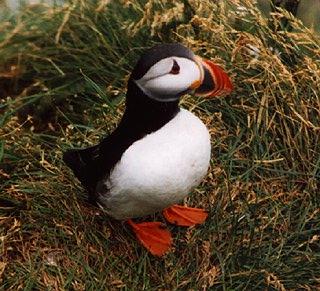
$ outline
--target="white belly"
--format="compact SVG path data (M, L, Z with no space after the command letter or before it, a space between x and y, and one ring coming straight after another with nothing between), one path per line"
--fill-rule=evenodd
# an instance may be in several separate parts
M193 187L197 186L206 174L210 160L210 153L211 149L209 133L205 126L200 119L186 110L182 109L172 120L157 131L144 137L144 138L133 143L124 153L121 159L116 165L112 171L108 179L104 182L109 190L107 193L103 193L99 198L100 203L110 215L117 219L124 219L147 215L163 209L182 200L190 191Z

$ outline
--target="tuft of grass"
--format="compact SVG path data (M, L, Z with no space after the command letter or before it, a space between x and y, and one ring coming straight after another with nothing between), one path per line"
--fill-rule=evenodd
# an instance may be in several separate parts
M2 290L36 289L71 290L139 289L144 290L168 289L173 290L192 289L264 289L277 290L318 288L320 275L320 214L319 182L320 176L320 95L320 38L285 10L276 9L266 19L251 1L185 1L143 0L137 1L76 1L52 8L41 5L29 7L17 15L8 17L0 26L0 124L0 238L0 284ZM114 221L86 202L86 194L62 161L62 151L72 146L85 146L93 144L116 127L123 111L126 81L134 63L145 48L163 41L179 41L191 48L198 54L223 66L232 78L236 89L230 96L209 101L190 96L183 98L181 105L198 115L209 128L212 138L212 163L207 178L184 202L209 209L209 220L199 227L186 229L169 226L175 237L175 248L163 258L154 258L135 242L130 230L121 222ZM281 26L284 18L290 23L291 30L287 31Z

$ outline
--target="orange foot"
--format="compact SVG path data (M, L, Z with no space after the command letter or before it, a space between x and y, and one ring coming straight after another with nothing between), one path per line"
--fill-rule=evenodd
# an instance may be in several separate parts
M163 210L163 214L167 221L173 224L175 224L179 226L192 226L196 224L200 224L204 222L206 219L208 215L206 211L202 209L183 206L178 205L174 205L170 207Z
M132 228L135 233L137 238L148 251L150 251L153 255L160 256L164 255L170 248L172 244L172 240L171 233L166 229L162 223L158 222L154 222L134 223L131 219L127 221Z

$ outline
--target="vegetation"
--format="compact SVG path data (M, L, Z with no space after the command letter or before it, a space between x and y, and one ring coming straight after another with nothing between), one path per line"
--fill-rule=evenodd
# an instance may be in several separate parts
M0 26L0 163L0 290L104 290L108 289L155 290L262 289L274 290L299 289L313 290L320 287L320 203L319 190L320 168L320 41L318 36L280 7L265 18L251 1L171 1L161 0L137 1L124 0L110 2L74 1L59 7L31 6L17 15L5 17ZM212 138L212 164L206 179L185 202L207 208L211 212L208 221L199 227L187 229L169 226L175 237L175 248L162 259L151 256L137 243L129 229L86 202L86 194L62 160L62 153L66 148L90 146L115 128L123 112L126 81L135 62L144 49L157 42L182 42L196 53L223 66L233 79L235 90L230 96L209 101L187 95L180 104L199 116L209 128ZM283 19L290 24L290 30L283 28Z

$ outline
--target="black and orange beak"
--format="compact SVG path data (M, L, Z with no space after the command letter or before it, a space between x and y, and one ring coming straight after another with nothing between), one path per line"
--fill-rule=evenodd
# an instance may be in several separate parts
M205 98L211 98L217 96L228 94L233 90L233 86L229 77L226 73L222 68L211 61L197 57L196 61L202 73L201 80L196 81L191 85L191 89L194 89L196 95L201 96Z

